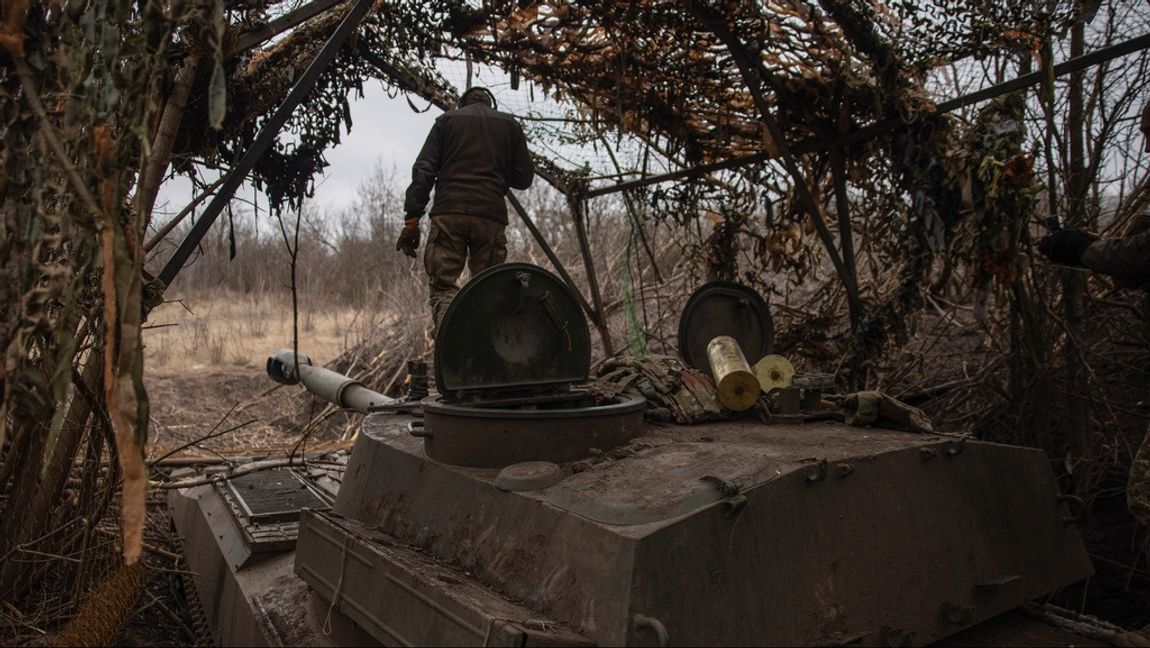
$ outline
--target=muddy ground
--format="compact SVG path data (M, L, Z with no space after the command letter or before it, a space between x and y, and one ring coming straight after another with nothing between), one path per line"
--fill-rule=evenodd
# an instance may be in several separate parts
M297 419L304 398L298 387L276 385L257 367L244 366L214 368L197 371L151 374L145 379L151 405L149 440L149 457L153 459L191 444L177 453L181 456L205 456L216 452L229 455L248 452L260 452L294 443L303 423Z
M151 403L148 457L152 462L168 454L177 457L214 457L259 456L291 450L306 432L308 443L338 444L355 419L351 414L332 411L326 404L313 398L300 387L279 385L270 380L261 366L213 367L195 371L151 373L145 380ZM320 425L309 426L308 422L320 416L326 416Z

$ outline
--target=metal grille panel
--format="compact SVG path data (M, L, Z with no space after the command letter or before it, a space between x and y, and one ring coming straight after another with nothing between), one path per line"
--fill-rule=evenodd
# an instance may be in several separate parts
M322 499L297 475L289 469L277 469L256 472L229 479L228 488L238 501L249 521L255 523L293 521L297 520L301 509L325 510L329 508L326 502Z

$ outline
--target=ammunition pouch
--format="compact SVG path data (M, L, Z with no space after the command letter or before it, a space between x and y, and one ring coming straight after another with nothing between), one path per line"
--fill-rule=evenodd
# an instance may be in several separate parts
M687 367L679 357L653 354L641 357L622 355L607 359L598 370L598 379L591 384L591 390L604 397L614 397L622 394L643 396L647 401L646 417L652 420L684 424L726 418L730 415L719 403L715 386L712 380L702 373Z

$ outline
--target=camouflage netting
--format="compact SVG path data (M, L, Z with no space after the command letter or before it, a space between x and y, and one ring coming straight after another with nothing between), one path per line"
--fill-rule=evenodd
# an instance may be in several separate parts
M326 165L323 155L352 126L347 102L368 78L378 78L395 91L448 108L477 65L504 71L496 92L501 105L525 119L541 171L556 187L573 196L623 180L747 156L759 156L737 168L627 192L627 210L636 225L651 219L697 233L685 239L688 256L729 261L709 274L741 279L780 296L823 272L827 259L838 280L822 303L848 302L854 347L873 351L902 330L902 316L913 307L939 253L947 249L963 216L978 212L977 195L964 191L975 172L953 119L935 114L933 96L925 87L933 70L958 60L1014 52L1020 60L1066 30L1075 16L1070 3L871 2L776 2L376 2L354 41L339 54L254 173L274 209L297 205ZM192 174L196 163L225 167L251 144L259 126L347 11L345 4L310 18L274 43L224 57L218 65L227 75L227 117L222 131L211 130L214 67L202 65L175 163ZM236 3L227 4L227 44L295 8L295 3ZM891 134L835 148L842 134L893 118L904 125ZM979 276L1009 277L1016 260L1000 252L980 262ZM791 162L776 136L802 154Z
M564 119L534 123L536 136L555 142L591 141L604 132L624 133L647 145L642 157L668 169L776 150L730 44L734 43L758 64L764 97L792 144L812 138L833 139L834 134L894 115L910 121L929 113L933 104L921 86L932 69L965 57L1012 51L1025 53L1065 29L1071 14L1067 7L1044 12L1039 3L902 2L890 4L825 0L821 2L706 3L698 2L377 2L352 46L345 49L324 74L318 87L295 115L275 151L260 165L259 174L275 206L307 192L309 180L323 168L322 154L350 125L348 91L361 91L365 79L379 78L393 87L447 106L460 91L445 79L443 62L466 60L498 66L510 76L510 88L498 93L500 101L523 107L559 99ZM261 122L333 30L346 9L336 7L304 23L274 44L239 53L221 62L228 78L226 127L216 136L207 128L213 68L205 65L199 73L204 92L195 92L183 148L188 158L223 164L244 150ZM229 25L223 41L233 42L299 3L226 3ZM598 167L592 174L609 174L615 169Z
M1055 2L898 1L596 2L378 0L252 172L276 213L301 205L326 165L324 154L352 128L348 101L374 79L416 107L450 107L459 91L485 69L500 103L526 122L541 174L585 210L601 237L579 280L617 272L601 284L616 291L598 315L624 312L639 353L648 334L667 347L667 326L640 326L635 307L652 295L684 295L706 275L735 279L761 288L779 316L777 348L855 384L912 386L927 365L954 371L944 418L956 428L1002 429L1006 440L1042 445L1065 457L1070 472L1090 447L1098 489L1077 469L1078 492L1096 493L1129 464L1131 417L1119 420L1123 397L1145 387L1144 341L1127 340L1133 315L1119 303L1107 330L1082 315L1083 286L1062 290L1048 267L1037 273L1027 246L1042 200L1089 224L1081 209L1107 159L1090 149L1110 147L1125 115L1146 99L1146 53L1092 80L1095 94L1084 107L1082 87L1048 87L1040 99L1002 98L963 118L936 113L938 99L961 91L942 71L975 70L971 85L984 85L1085 53L1084 25L1101 45L1150 31L1143 3ZM143 478L139 447L147 431L147 400L142 385L141 323L158 294L141 273L159 185L172 171L198 178L203 169L229 170L357 0L56 0L0 2L0 107L4 188L0 244L0 388L0 558L0 600L43 610L73 610L59 593L81 591L96 572L79 559L124 475L136 491L123 499L127 555L139 552ZM934 345L960 336L915 336L915 324L928 303L944 326L957 326L973 293L977 301L960 350L943 356ZM746 164L630 189L616 197L580 199L622 181L745 157ZM1063 455L1059 418L1075 402L1076 455ZM1143 180L1122 197L1121 214L1146 204L1150 183ZM1035 137L1037 104L1049 111L1044 130L1071 133L1066 142ZM401 366L364 355L381 378L393 383ZM894 125L879 137L845 140L845 134L886 122ZM651 243L657 233L677 247L671 254ZM1106 361L1088 373L1086 349ZM1141 170L1145 159L1130 156L1121 168ZM629 231L624 251L607 246ZM1046 171L1045 196L1034 172ZM657 321L673 321L673 305ZM1065 301L1065 322L1053 313Z
M948 2L883 4L833 1L814 2L647 2L604 2L484 3L483 10L463 9L453 24L455 44L475 57L534 80L546 90L557 90L591 118L590 129L619 129L637 136L677 163L692 164L773 150L747 82L721 32L729 30L735 41L760 63L766 98L792 142L835 132L897 113L909 121L931 107L920 85L929 69L972 55L1000 51L1005 47L1026 51L1065 25L1066 13L1043 13L1027 2L1028 9L1007 9L991 3ZM845 102L849 107L846 125L839 110Z

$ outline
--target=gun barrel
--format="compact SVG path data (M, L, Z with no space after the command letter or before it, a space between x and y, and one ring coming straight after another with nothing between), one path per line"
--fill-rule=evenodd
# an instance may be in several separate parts
M326 368L313 365L310 357L303 353L296 353L289 349L283 349L268 357L267 372L270 378L278 383L291 385L301 384L310 392L328 402L366 414L374 408L395 403L396 400L368 388L361 383L347 376Z

